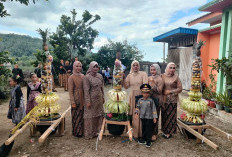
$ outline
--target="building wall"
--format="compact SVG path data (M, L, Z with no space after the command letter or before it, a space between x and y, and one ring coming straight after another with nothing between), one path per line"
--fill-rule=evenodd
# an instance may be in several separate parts
M220 32L212 33L211 34L209 33L199 32L197 41L201 41L199 40L205 41L205 45L202 47L201 51L201 55L203 67L202 76L202 80L205 80L207 85L211 84L210 83L209 75L211 71L211 68L207 65L211 65L211 59L215 59L219 57L219 53L220 39ZM213 74L216 74L215 80L217 80L217 72L215 71L214 70Z

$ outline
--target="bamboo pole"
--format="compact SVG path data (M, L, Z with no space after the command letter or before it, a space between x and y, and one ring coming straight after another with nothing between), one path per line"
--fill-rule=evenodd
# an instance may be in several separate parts
M217 128L212 125L210 125L210 129L214 130L214 131L223 136L228 138L228 140L232 140L232 135L229 134Z
M31 121L27 122L26 124L24 124L22 128L18 130L9 138L5 141L5 145L10 145L10 143L12 143L16 137L24 131L30 124L31 123L33 122Z
M53 124L41 135L38 141L40 142L38 143L43 143L45 140L53 130L54 129L57 127L65 116L67 112L71 109L71 105L69 108L65 110L59 119L55 120Z
M215 149L216 151L218 148L218 146L211 141L205 137L203 136L199 133L187 125L186 125L182 122L179 120L177 120L178 125L179 125L184 128L195 136L203 142L204 142L210 146L211 147Z

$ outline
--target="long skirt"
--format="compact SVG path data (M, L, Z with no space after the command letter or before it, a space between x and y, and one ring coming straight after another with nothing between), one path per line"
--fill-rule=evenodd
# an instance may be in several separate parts
M20 104L20 105L17 111L14 110L15 105L12 100L10 101L8 115L6 116L10 119L12 119L12 122L17 125L26 115L26 111L25 110L23 97L21 97Z
M68 91L68 78L71 76L69 75L71 74L67 73L65 74L64 75L64 90L67 91Z
M161 110L161 122L162 130L164 134L172 134L176 133L177 123L177 103L169 103L171 104L164 103Z
M135 99L136 96L141 95L141 91L139 90L131 90L130 93L129 101L130 107L130 113L128 114L132 115L132 123L133 133L133 137L136 138L142 137L142 123L140 119L141 118L135 118L135 110L136 112L135 103L136 100Z
M90 139L96 137L97 137L100 132L103 120L104 117L102 116L98 116L100 117L89 118L85 118L84 121L84 135L86 139Z
M154 124L154 128L153 135L157 135L158 133L159 119L160 112L160 108L161 108L159 104L157 108L156 107L158 117L157 120L158 121Z
M80 110L80 106L75 107L77 108L71 108L72 122L72 134L77 137L83 136L84 126L84 121L83 116L84 110L82 110L84 109Z
M30 101L27 102L26 110L26 114L28 114L38 103L34 100Z
M59 74L59 81L60 87L63 87L63 80L64 74Z

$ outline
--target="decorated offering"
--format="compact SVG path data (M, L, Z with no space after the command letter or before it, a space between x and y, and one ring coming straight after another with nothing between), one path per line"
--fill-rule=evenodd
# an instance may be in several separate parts
M201 86L201 66L200 49L203 44L202 42L201 42L197 44L195 51L194 51L196 55L194 58L192 66L192 75L191 88L189 94L188 92L189 96L187 99L183 99L181 104L184 110L187 111L187 114L185 114L181 115L181 120L185 121L186 122L195 124L199 124L204 122L204 114L207 110L207 104L206 100L202 99L202 93L200 92Z
M113 72L113 89L111 89L108 93L109 99L104 105L104 109L106 114L106 118L108 119L121 121L122 120L127 120L127 114L129 110L129 106L127 102L126 101L127 97L127 93L124 91L122 91L123 77L123 73L121 61L120 61L117 59L116 59Z

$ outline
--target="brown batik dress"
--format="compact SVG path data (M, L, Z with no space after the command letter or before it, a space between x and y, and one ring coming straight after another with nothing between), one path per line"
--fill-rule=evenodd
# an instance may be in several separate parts
M98 72L95 77L90 73L85 76L83 81L84 91L84 95L85 103L86 104L90 103L91 104L91 108L89 108L85 105L84 108L84 135L86 139L89 139L97 136L100 131L104 115L103 102L104 104L104 81L102 75L101 76Z
M69 93L71 104L76 104L76 108L72 108L71 110L72 122L72 131L73 135L79 137L79 136L83 136L84 126L84 121L83 116L84 110L83 105L84 107L84 101L83 84L83 80L84 76L83 74L77 75L73 74L68 78Z
M178 76L176 75L170 76L166 76L168 75L164 74L163 73L162 78L164 82L164 87L163 92L166 90L171 90L171 94L167 95L163 95L163 105L161 109L161 122L162 130L164 134L171 134L176 133L177 121L177 110L178 94L181 93L182 89L182 84Z

